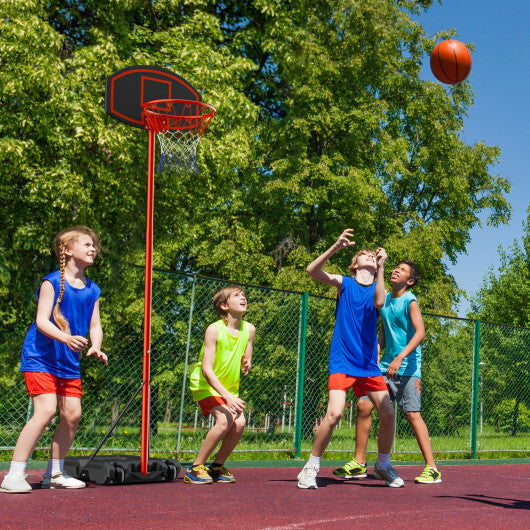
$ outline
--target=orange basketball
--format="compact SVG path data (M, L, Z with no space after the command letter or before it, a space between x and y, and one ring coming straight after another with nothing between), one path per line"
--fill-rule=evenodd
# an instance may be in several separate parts
M467 47L460 41L450 39L443 41L436 45L431 54L430 61L431 70L436 78L443 83L451 84L455 84L464 80L470 72L472 63L471 55Z

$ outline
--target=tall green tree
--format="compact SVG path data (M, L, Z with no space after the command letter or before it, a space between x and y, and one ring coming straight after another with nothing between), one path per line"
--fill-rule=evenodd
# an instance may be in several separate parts
M514 241L508 250L499 248L500 266L489 271L478 294L472 305L475 315L484 320L517 326L530 327L530 307L528 303L530 296L530 205L527 211L527 218L523 226L523 237L521 242Z
M472 305L474 316L487 321L504 323L506 327L483 325L481 335L481 358L487 392L486 404L495 411L497 428L508 428L514 437L522 424L528 428L523 422L524 411L530 407L530 361L528 353L530 345L530 334L527 330L510 327L515 326L530 328L530 308L528 302L530 295L530 205L521 242L514 241L508 250L500 249L500 265L496 270L492 269L485 278L483 285ZM504 421L506 417L510 418L509 422Z
M413 258L422 270L423 309L448 312L457 289L443 264L465 250L471 228L486 209L493 224L505 222L509 214L507 179L489 174L501 152L482 143L469 147L460 140L464 118L474 96L468 81L451 88L420 79L420 67L438 38L451 35L449 31L430 38L413 17L431 5L431 0L292 0L235 0L227 3L210 0L6 0L0 3L0 218L1 345L15 366L22 337L35 309L34 290L42 276L57 265L50 251L52 235L69 224L85 223L100 233L107 252L92 273L110 301L108 320L142 292L127 293L128 276L122 265L143 262L147 136L108 117L103 110L105 78L116 70L138 63L170 67L203 91L203 99L218 111L198 150L199 175L157 174L155 204L155 265L245 282L299 289L319 289L303 272L307 262L332 243L344 227L354 227L358 246L385 245L392 259ZM338 255L332 266L344 271L350 255Z
M510 209L503 194L509 190L508 180L489 174L501 151L481 143L468 147L460 138L467 109L473 103L473 93L468 81L451 88L419 79L420 67L438 38L451 35L443 32L431 39L411 16L430 6L431 1L417 2L348 0L302 1L288 2L238 2L212 5L223 21L227 47L250 58L258 67L245 75L245 91L261 110L253 146L255 153L250 167L237 168L244 174L243 185L235 188L229 204L223 200L225 227L204 243L197 253L197 265L235 276L239 275L241 258L251 263L257 250L274 257L274 286L308 288L307 279L300 272L315 255L331 244L345 226L356 228L358 246L384 245L393 259L408 257L417 261L423 273L424 305L433 311L449 311L456 287L443 264L446 258L453 262L468 244L470 229L479 222L478 214L486 209L491 213L489 220L493 225L507 221ZM343 271L350 256L337 256L337 263ZM236 267L231 269L227 256L236 256ZM254 249L252 257L238 257ZM236 234L245 234L246 246ZM210 223L223 226L214 218Z
M114 306L107 305L104 317L111 321L129 298L120 296L128 279L122 267L125 263L143 263L147 134L120 124L104 113L105 78L118 69L135 64L168 65L206 92L204 99L221 111L210 134L202 144L201 175L182 178L164 174L157 181L155 265L188 269L194 266L186 250L191 242L207 236L194 212L208 209L212 196L221 195L216 182L230 189L232 167L247 163L252 124L258 108L242 93L243 76L254 64L219 45L223 39L217 18L199 9L190 11L178 2L149 2L117 0L106 4L99 2L61 2L9 0L0 4L0 78L0 179L1 253L0 282L2 326L1 330L2 358L16 365L23 336L35 310L35 290L41 277L58 266L50 250L54 233L71 224L88 224L100 234L106 250L99 265L88 271L103 285L105 298L116 301ZM209 168L214 157L223 161L212 177ZM248 120L235 123L234 116L247 116ZM135 296L140 299L144 293L136 290Z

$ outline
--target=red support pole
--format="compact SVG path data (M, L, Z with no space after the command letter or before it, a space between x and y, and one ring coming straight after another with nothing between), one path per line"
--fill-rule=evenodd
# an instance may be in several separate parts
M144 299L144 330L143 353L143 373L142 404L141 431L141 447L140 470L143 475L148 475L149 441L150 419L150 366L151 344L151 315L152 293L152 266L153 244L153 221L154 199L154 171L155 149L155 133L149 129L148 160L147 193L146 235L145 252L145 276Z

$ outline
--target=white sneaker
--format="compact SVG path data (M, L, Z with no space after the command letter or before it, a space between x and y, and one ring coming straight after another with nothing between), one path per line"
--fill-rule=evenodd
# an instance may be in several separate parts
M395 470L390 464L385 468L381 468L376 461L373 471L372 475L377 479L385 481L387 486L396 488L400 488L404 487L404 482L399 476Z
M313 465L306 464L297 477L298 481L298 488L305 489L317 489L316 477L319 471L319 468Z
M30 485L26 480L27 474L21 472L17 472L10 475L6 475L0 487L0 491L6 493L29 493L32 491L32 487Z
M85 483L71 476L64 472L59 471L50 476L45 474L41 485L41 489L78 489L86 487Z

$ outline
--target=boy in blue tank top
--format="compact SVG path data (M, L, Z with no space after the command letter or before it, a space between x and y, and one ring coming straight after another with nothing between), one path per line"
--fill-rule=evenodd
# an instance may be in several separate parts
M319 471L321 458L329 442L334 429L342 417L346 399L346 392L351 386L357 397L366 395L380 415L380 427L378 439L378 458L373 475L392 487L403 487L404 483L390 464L390 454L394 433L394 413L387 387L377 364L378 349L377 336L377 309L383 306L385 298L385 289L383 279L384 267L387 257L384 248L378 248L377 252L362 250L356 253L349 268L351 277L327 273L321 268L337 251L354 245L352 229L346 229L332 246L307 267L306 272L315 280L336 287L338 296L335 323L330 350L328 387L329 397L326 415L316 432L309 459L298 476L298 487L304 489L317 489L316 477Z
M417 268L413 262L406 260L398 263L391 276L392 292L387 294L384 305L381 309L383 325L379 338L380 349L385 351L379 365L389 389L391 400L395 400L404 412L408 421L412 428L425 461L426 465L422 473L414 479L417 484L441 483L441 474L434 461L428 430L421 415L421 349L420 344L426 334L418 303L414 294L408 290L420 280ZM333 473L344 478L353 478L366 475L366 451L371 423L372 403L364 398L359 398L357 406L356 441L355 458L340 468Z

